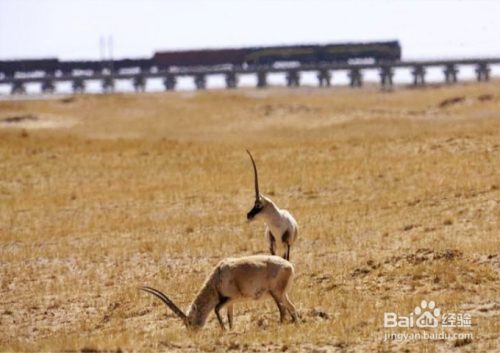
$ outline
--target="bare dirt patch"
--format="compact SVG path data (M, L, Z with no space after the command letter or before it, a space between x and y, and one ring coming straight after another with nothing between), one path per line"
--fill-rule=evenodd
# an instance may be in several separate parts
M10 128L33 129L49 129L68 128L72 127L76 123L74 119L66 118L54 115L46 114L42 114L26 113L24 114L10 114L6 116L0 118L0 127L5 129Z
M457 97L451 98L444 100L439 104L439 108L445 108L456 104L461 103L465 101L465 97L461 96L463 97Z

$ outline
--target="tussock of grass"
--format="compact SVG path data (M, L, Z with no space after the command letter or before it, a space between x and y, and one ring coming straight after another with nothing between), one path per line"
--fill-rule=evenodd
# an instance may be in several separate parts
M77 96L71 100L0 102L0 120L15 116L31 116L30 125L16 127L16 122L0 125L0 350L5 351L219 351L223 350L246 351L399 351L498 351L499 231L500 99L497 82L384 93L368 90L316 89L123 95ZM300 311L301 325L278 325L278 313L273 302L239 304L235 309L235 331L221 333L213 316L201 334L190 335L175 316L156 300L137 291L136 286L149 285L165 291L181 308L186 308L211 268L225 257L267 253L262 223L246 223L245 215L252 205L253 174L244 148L249 148L258 162L262 192L269 194L278 205L293 212L301 227L300 238L291 255L297 274L290 296ZM474 339L470 341L384 342L383 313L387 311L408 315L422 299L433 300L443 311L472 313ZM46 117L70 124L36 127Z

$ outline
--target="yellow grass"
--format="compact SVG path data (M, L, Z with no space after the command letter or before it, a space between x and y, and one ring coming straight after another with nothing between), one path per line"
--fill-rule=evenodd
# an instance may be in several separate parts
M372 89L281 89L87 96L41 101L0 102L0 351L73 351L88 350L179 351L394 351L423 352L500 350L500 220L500 85L496 82L387 92ZM246 213L253 205L253 175L245 147L251 150L259 167L261 191L294 214L301 228L300 238L290 254L297 273L290 296L300 312L301 325L278 325L278 310L271 301L236 305L234 331L222 333L213 315L200 335L190 335L171 311L153 297L135 289L142 284L159 288L184 310L209 272L223 258L268 252L262 222L246 223ZM473 341L443 340L384 341L383 314L388 311L407 316L423 299L435 301L442 312L471 312L471 329L441 329L436 331L474 333ZM440 107L441 102L457 96L465 99ZM420 329L399 329L406 334Z

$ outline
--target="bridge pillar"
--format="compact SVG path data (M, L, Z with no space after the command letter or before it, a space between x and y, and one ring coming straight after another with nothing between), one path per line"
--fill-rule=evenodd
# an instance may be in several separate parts
M290 87L299 87L300 85L300 72L297 70L289 70L287 73L286 80L287 78L287 86Z
M394 72L392 67L388 66L385 66L381 67L380 75L381 81L381 86L384 87L389 86L393 86L393 80Z
M455 64L447 64L444 69L445 80L447 84L451 83L455 83L457 82L457 78L458 70Z
M322 87L326 86L329 87L331 86L331 74L329 70L325 69L320 69L322 70L319 70L317 75L319 83L319 86Z
M477 78L478 81L489 81L490 79L490 75L491 69L489 68L487 63L478 63L476 68Z
M143 92L145 91L146 81L144 76L142 75L138 75L134 77L133 82L134 87L136 92Z
M73 92L76 93L84 93L85 91L85 81L81 78L75 78L72 83Z
M362 81L362 74L360 69L358 68L354 68L352 69L351 69L349 74L348 75L350 78L350 86L353 87L361 87L363 82Z
M170 91L175 90L175 85L176 87L177 80L175 75L167 75L164 80L164 85L166 90Z
M424 86L425 84L425 78L426 70L424 66L418 65L413 68L412 74L414 78L414 86Z
M263 88L267 87L267 71L263 70L259 70L257 74L257 87L259 88Z
M236 73L234 72L228 72L225 77L226 83L227 88L232 89L236 88L237 86L237 82L238 82Z
M14 82L12 85L11 90L11 94L26 94L26 90L25 86L23 82Z
M112 77L108 76L109 77L105 77L102 81L102 88L105 93L110 93L114 92L114 80Z
M55 86L53 81L49 79L43 81L41 87L42 92L45 93L53 93L55 90Z
M194 79L196 87L198 90L202 90L206 88L206 76L203 74L198 74L196 75L195 75Z

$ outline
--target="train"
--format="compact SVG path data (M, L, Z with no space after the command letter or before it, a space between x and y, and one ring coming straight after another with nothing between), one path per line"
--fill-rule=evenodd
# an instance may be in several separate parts
M401 47L398 41L388 42L354 43L317 45L298 45L288 46L254 47L238 49L203 50L156 52L152 59L155 66L164 70L174 67L196 67L225 65L242 66L270 66L282 62L296 62L302 64L333 63L340 64L348 64L351 60L364 59L370 59L376 62L392 62L401 60Z
M219 49L210 49L175 51L163 51L155 52L151 58L144 58L96 61L88 60L66 61L55 58L19 60L0 61L0 74L7 78L13 77L18 73L29 74L40 72L50 75L60 74L64 75L73 74L77 72L99 73L122 72L129 69L144 72L152 70L168 71L174 69L183 69L197 67L204 67L208 68L224 66L239 67L248 67L271 66L281 63L295 62L301 65L314 64L346 64L351 63L355 60L370 60L374 62L395 62L401 60L401 47L399 41L388 41L384 42L352 43L315 45L298 45Z

